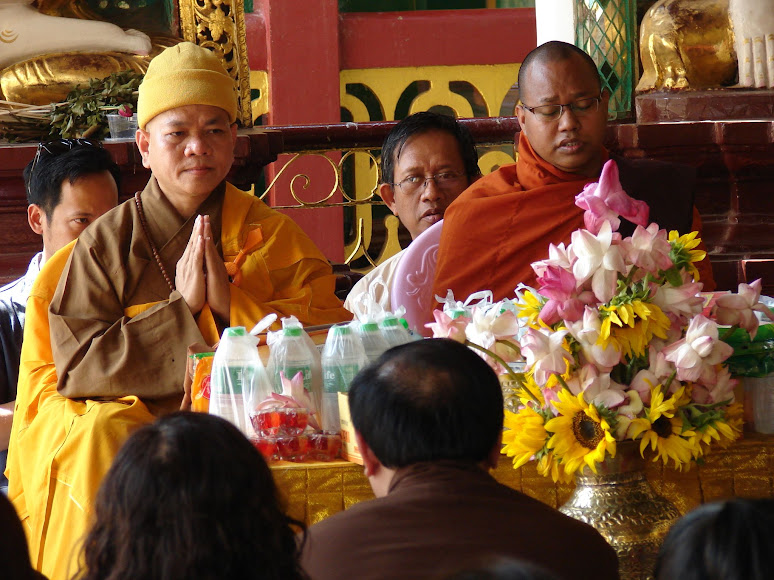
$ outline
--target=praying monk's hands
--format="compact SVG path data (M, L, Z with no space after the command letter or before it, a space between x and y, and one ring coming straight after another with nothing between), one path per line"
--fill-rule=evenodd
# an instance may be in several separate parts
M175 287L180 292L193 315L199 314L206 300L206 283L204 265L205 244L204 227L204 220L201 216L197 216L193 228L192 233L182 256L176 266Z
M206 301L212 311L225 326L230 326L230 302L231 294L229 278L224 262L216 246L212 234L209 216L203 216L204 224L204 257L206 277Z

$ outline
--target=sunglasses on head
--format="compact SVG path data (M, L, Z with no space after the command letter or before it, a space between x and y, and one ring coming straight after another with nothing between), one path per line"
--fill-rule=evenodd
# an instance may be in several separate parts
M77 147L83 147L102 148L102 144L97 141L93 141L86 139L75 138L77 139L63 139L44 142L40 142L37 146L36 152L32 162L32 166L29 173L28 182L31 182L36 166L40 158L43 153L53 156L57 156L67 152Z

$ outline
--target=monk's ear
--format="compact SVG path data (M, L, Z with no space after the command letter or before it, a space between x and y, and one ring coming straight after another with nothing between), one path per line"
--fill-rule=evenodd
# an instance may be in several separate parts
M395 216L399 217L397 207L395 203L395 195L394 186L388 183L381 183L379 187L379 195L381 196L385 203Z
M526 115L526 111L523 106L519 104L520 105L516 105L515 112L519 122L521 132L527 134L525 121Z
M141 155L143 167L150 170L149 157L149 134L146 130L138 129L136 133L136 141L137 147Z
M30 227L36 234L41 235L43 234L43 229L46 218L44 210L36 204L30 204L27 209L28 219L28 223Z

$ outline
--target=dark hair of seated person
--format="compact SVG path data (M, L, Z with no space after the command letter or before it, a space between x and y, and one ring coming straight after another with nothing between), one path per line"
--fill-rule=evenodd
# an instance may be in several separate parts
M45 580L44 576L32 568L25 534L15 509L4 493L0 492L0 568L2 572L0 577L15 580Z
M541 567L526 561L508 558L498 558L479 567L465 569L444 577L443 580L558 580L557 576Z
M235 579L288 580L305 578L298 562L299 547L294 529L303 529L303 524L286 516L280 504L272 474L262 456L234 425L218 417L204 413L173 413L137 430L120 449L98 492L95 508L95 522L84 543L82 560L85 566L76 577L88 580L102 579L119 580Z
M480 169L478 165L478 155L473 137L467 127L457 121L454 117L429 111L412 114L399 122L392 129L383 143L381 160L382 166L381 183L393 183L395 166L401 154L404 145L411 137L433 131L445 132L453 136L459 144L461 158L464 163L464 170L469 182L480 175Z
M37 160L30 161L23 171L23 176L27 189L27 201L40 207L50 220L55 209L61 202L62 186L66 179L72 185L80 178L104 172L110 172L120 192L121 180L120 169L108 151L96 143L78 144L71 140L49 142L50 152L41 145ZM61 143L67 143L72 145L68 150L66 145L57 145Z
M398 468L420 462L443 460L454 460L478 463L487 459L498 440L503 427L503 401L501 388L497 376L484 360L463 344L447 339L427 339L399 346L386 351L378 360L361 371L353 380L349 393L349 405L354 426L382 464L390 468Z
M771 580L774 575L774 499L734 499L702 505L682 517L672 526L661 547L654 572L656 580Z

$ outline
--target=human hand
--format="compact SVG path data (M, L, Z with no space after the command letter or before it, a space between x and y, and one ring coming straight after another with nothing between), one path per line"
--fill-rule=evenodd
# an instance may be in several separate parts
M204 256L206 275L206 300L212 311L226 326L230 323L230 284L226 267L213 239L209 216L203 216L204 230Z
M176 266L175 287L182 295L192 314L196 315L201 311L206 299L205 265L204 256L205 249L204 230L204 221L201 216L197 216L191 235L182 256Z

